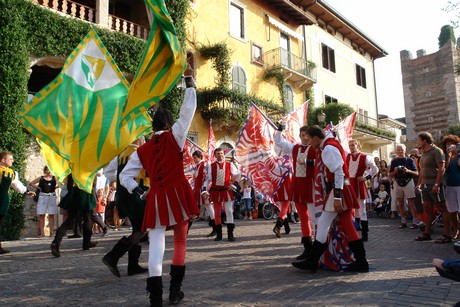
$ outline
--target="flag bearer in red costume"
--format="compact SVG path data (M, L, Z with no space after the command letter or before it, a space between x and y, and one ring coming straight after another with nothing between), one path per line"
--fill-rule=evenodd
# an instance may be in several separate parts
M134 193L147 200L142 229L149 234L149 277L147 281L147 289L150 293L150 300L151 306L161 306L163 289L162 276L162 265L165 248L165 234L166 228L172 228L174 232L174 250L170 273L171 277L169 299L171 304L178 304L185 296L181 289L185 271L186 239L189 220L194 218L199 214L191 187L184 174L182 156L187 134L196 109L196 94L191 71L187 69L185 79L187 88L185 92L184 101L180 111L180 116L175 124L170 110L160 108L154 113L152 126L155 132L150 141L140 147L132 155L128 163L120 175L120 182L130 193ZM150 190L146 192L140 188L135 180L141 169L145 169L150 179Z
M203 187L203 194L206 199L208 197L213 204L215 213L215 228L217 235L214 241L218 241L222 240L222 232L221 209L223 203L226 215L226 221L229 241L235 241L234 234L235 225L233 218L233 205L234 199L232 182L239 181L240 173L237 167L232 163L225 160L224 152L222 148L215 148L214 153L216 160L208 167L207 174Z
M300 260L305 259L313 243L312 236L312 228L310 222L311 215L314 223L314 204L313 197L314 175L314 161L316 154L315 149L309 145L306 132L308 128L306 125L300 128L300 134L301 144L293 144L284 140L283 142L281 133L284 129L284 124L278 125L278 131L275 135L275 145L281 148L283 152L292 156L293 166L293 172L290 195L290 200L294 201L300 220L302 235L301 241L304 246L304 252L295 259ZM279 218L276 223L274 231L276 234L279 226L281 228L283 221Z
M368 272L369 268L366 258L364 246L353 224L351 208L359 209L359 204L357 198L349 182L348 168L346 162L346 155L340 143L333 136L330 132L326 137L320 127L314 126L307 129L307 137L312 147L319 149L317 157L315 160L315 205L322 207L322 212L317 222L317 230L315 240L310 252L304 261L291 263L297 268L315 273L318 267L318 262L326 247L327 236L332 222L338 217L348 241L348 245L352 251L355 261L344 271L359 272Z
M203 154L197 150L192 153L193 159L196 164L195 166L194 179L194 184L193 188L195 199L197 203L198 208L201 208L201 206L205 206L205 207L210 219L209 224L212 228L212 232L207 235L207 237L212 237L216 235L215 226L215 215L214 208L212 204L210 204L209 199L205 199L204 195L201 194L202 188L206 175L207 166L205 161L203 159Z
M378 169L374 161L374 157L361 153L361 145L358 140L352 140L349 141L350 154L347 157L347 162L350 178L350 183L359 201L360 209L355 212L356 216L356 220L358 223L358 230L362 229L362 241L368 241L368 223L366 205L366 201L369 197L368 189L366 185L366 181L371 179L378 171Z

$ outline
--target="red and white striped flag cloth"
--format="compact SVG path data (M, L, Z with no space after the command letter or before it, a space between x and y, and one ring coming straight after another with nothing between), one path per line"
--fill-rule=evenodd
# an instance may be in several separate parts
M214 150L216 149L216 142L212 126L212 118L209 123L208 142L208 163L210 164L214 162L215 162Z
M275 125L253 104L251 107L247 120L238 138L235 148L234 158L242 165L243 175L247 177L260 193L271 199L280 186L285 177L289 172L287 165L287 159L280 157L275 153L274 146L274 141Z
M349 153L350 152L348 142L352 139L354 124L355 124L356 112L353 112L352 114L348 116L343 120L336 125L333 130L336 132L336 136L345 151L345 152Z
M301 142L299 135L299 129L306 125L306 121L308 109L308 105L309 101L305 101L301 106L289 114L282 118L282 122L286 124L285 137L288 142L297 144Z

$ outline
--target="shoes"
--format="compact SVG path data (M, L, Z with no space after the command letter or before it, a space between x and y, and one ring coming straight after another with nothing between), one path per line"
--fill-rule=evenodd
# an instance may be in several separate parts
M55 242L53 241L50 246L52 255L55 257L60 257L59 245Z
M251 215L248 219L251 220L253 219Z
M434 241L436 242L434 243L438 243L442 244L446 243L450 243L452 242L452 238L451 236L443 235Z
M89 250L89 249L97 246L99 242L96 242L92 241L90 242L89 243L89 244L85 246L83 246L83 250Z
M103 228L103 232L102 236L104 237L107 236L108 232L108 227L107 226Z
M398 228L403 229L403 228L407 228L407 224L405 223L401 223L398 227Z
M424 233L420 234L422 235L416 236L415 241L430 241L431 239L431 235Z
M419 225L417 224L412 223L410 227L408 228L413 229L418 229L419 227Z
M10 251L2 248L1 246L0 249L0 254L5 254L10 253Z

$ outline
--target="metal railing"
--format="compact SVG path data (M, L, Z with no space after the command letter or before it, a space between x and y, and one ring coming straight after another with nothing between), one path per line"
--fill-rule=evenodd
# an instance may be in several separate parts
M281 47L269 51L264 53L263 60L266 65L270 68L280 67L286 69L296 72L316 82L316 68L311 66L308 62L296 55Z
M377 134L385 134L383 135L389 134L391 135L396 134L396 128L386 124L381 121L374 118L369 117L365 115L357 113L356 116L356 126L363 129L368 130ZM384 132L382 133L379 132Z

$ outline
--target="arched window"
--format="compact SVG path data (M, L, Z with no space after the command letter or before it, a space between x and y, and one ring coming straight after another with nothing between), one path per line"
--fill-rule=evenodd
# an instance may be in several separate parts
M294 97L292 89L289 85L285 85L284 88L284 98L286 111L289 113L293 111L294 111Z
M241 66L237 65L232 68L232 89L238 90L242 93L246 93L247 92L247 88L246 84L247 80L245 71L244 70Z

